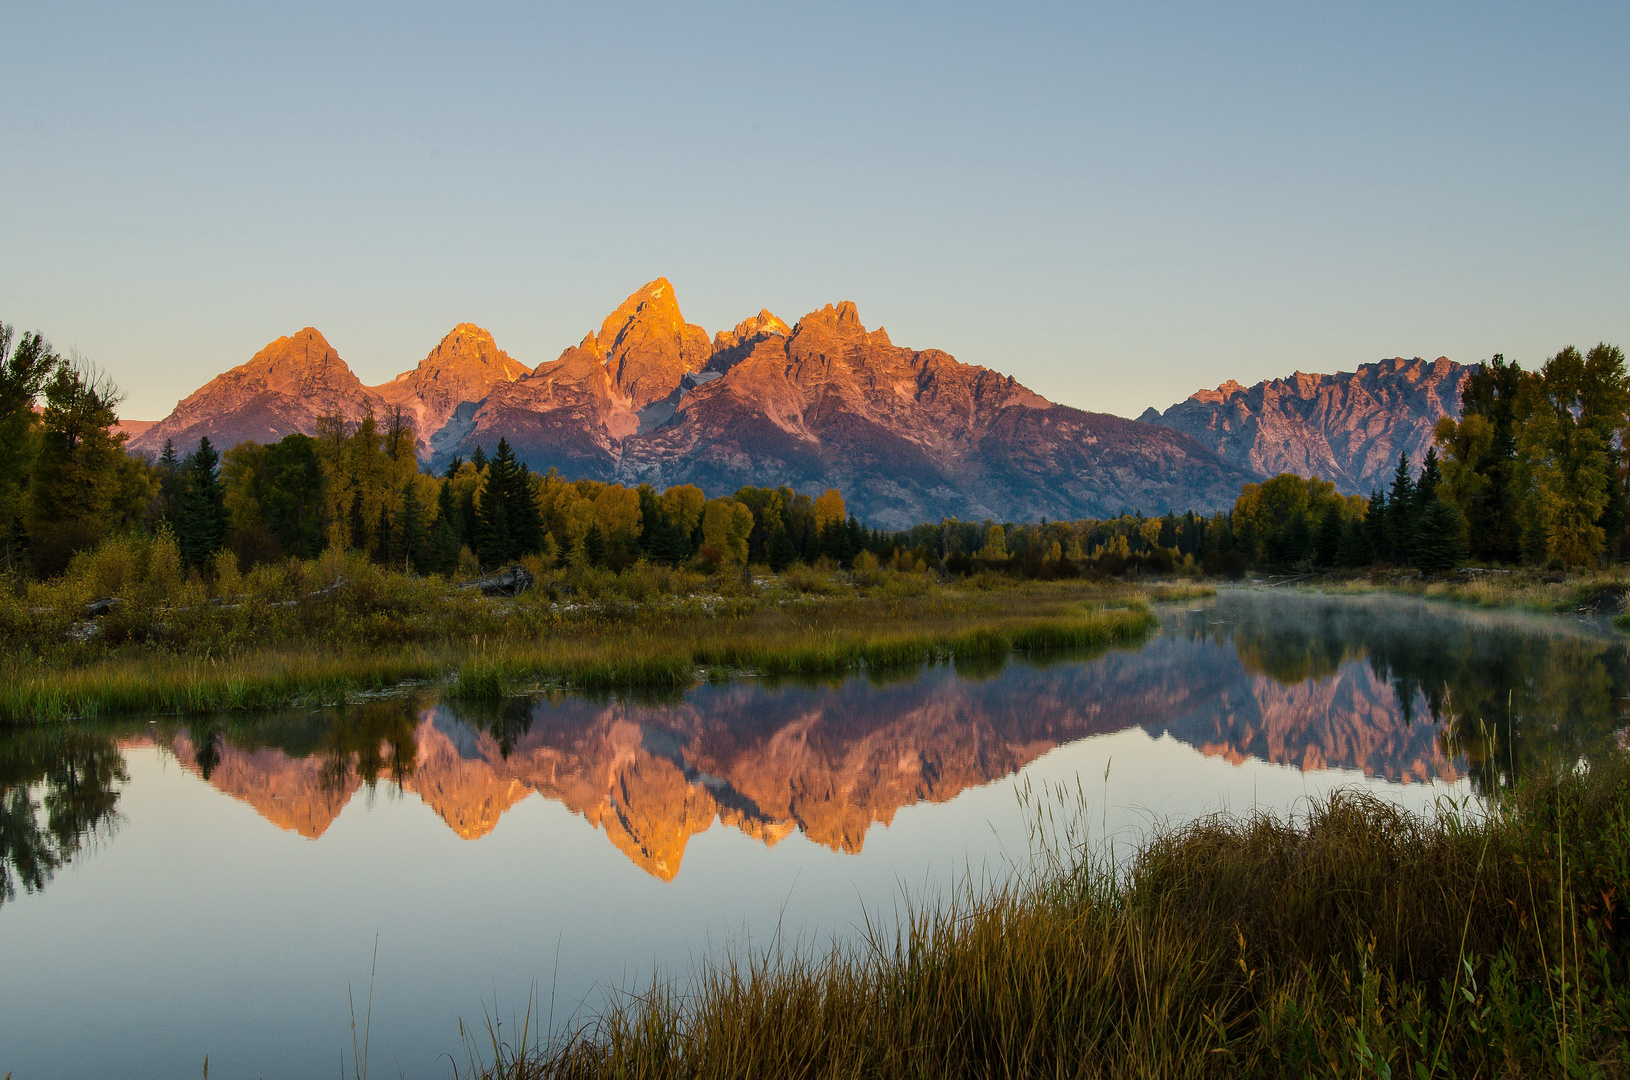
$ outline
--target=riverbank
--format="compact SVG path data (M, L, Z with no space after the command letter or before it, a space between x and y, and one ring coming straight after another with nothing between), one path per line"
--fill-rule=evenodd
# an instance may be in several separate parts
M995 891L910 910L898 934L874 933L868 945L819 954L777 948L701 966L692 983L666 984L627 998L548 1045L471 1044L463 1076L489 1078L764 1076L1102 1076L1270 1077L1337 1076L1630 1076L1630 756L1621 750L1589 767L1529 778L1487 812L1450 806L1426 820L1359 793L1337 794L1292 822L1268 814L1205 819L1158 836L1118 869L1098 853L1064 850L1030 877Z
M1622 629L1630 629L1630 618L1626 618L1626 597L1630 592L1630 575L1621 568L1608 571L1565 573L1532 569L1466 568L1444 574L1425 576L1413 570L1383 569L1361 572L1332 572L1320 574L1259 575L1246 580L1271 587L1290 587L1337 595L1364 595L1384 592L1491 608L1510 608L1549 614L1570 615L1612 622Z
M878 569L856 575L800 568L781 575L706 575L643 567L617 574L589 569L542 574L518 597L494 597L445 579L414 577L351 559L324 565L265 567L252 578L205 587L195 580L165 592L134 571L126 581L81 581L34 592L0 613L0 723L15 724L140 712L194 713L265 709L431 684L457 698L489 699L531 689L683 688L700 679L745 675L803 677L910 669L938 659L966 663L1049 649L1103 646L1142 639L1155 624L1147 599L1190 595L1194 590L1160 586L1151 593L1122 585L1075 581L1023 582L991 576L943 583L931 575ZM106 594L119 598L93 621L84 614Z

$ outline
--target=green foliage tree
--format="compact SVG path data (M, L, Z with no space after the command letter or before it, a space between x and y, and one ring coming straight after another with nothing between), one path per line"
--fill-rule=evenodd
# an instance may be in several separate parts
M1592 564L1607 551L1607 526L1613 523L1612 508L1619 505L1622 524L1623 482L1620 455L1630 403L1630 381L1620 349L1602 344L1585 356L1571 346L1551 357L1536 375L1524 380L1519 398L1518 476L1525 498L1525 531L1530 556L1571 566Z
M190 567L203 569L224 545L227 537L228 519L222 483L218 474L219 456L206 436L200 442L198 449L186 459L187 484L177 536L183 562Z
M1408 565L1412 562L1418 505L1416 497L1416 487L1405 455L1401 453L1385 506L1386 511L1384 531L1387 561L1394 565Z
M1378 489L1372 492L1367 505L1363 521L1364 533L1368 548L1367 562L1387 561L1386 535L1387 501L1384 493Z
M23 333L13 348L14 328L0 323L0 567L13 567L27 544L25 519L28 486L39 447L39 420L34 410L39 396L63 362L39 333Z
M487 482L478 507L476 551L485 566L494 566L537 551L541 545L543 531L531 475L524 465L515 459L506 440L501 439L487 466Z
M1415 539L1415 566L1424 571L1444 571L1459 565L1465 560L1464 522L1458 510L1445 499L1434 497L1420 510Z
M46 405L41 417L39 445L30 482L27 524L34 564L45 575L62 570L73 553L90 547L121 527L133 524L123 488L136 480L140 469L123 451L124 436L113 432L120 395L111 382L79 363L58 364L44 391Z
M1344 529L1343 515L1338 508L1332 507L1324 512L1314 539L1314 561L1317 566L1327 568L1336 566L1340 560L1340 550Z
M1474 366L1468 373L1462 392L1460 420L1447 417L1439 420L1434 432L1437 445L1444 450L1443 467L1447 496L1466 518L1472 558L1514 563L1521 556L1521 527L1515 483L1517 451L1517 405L1524 374L1519 364L1508 362L1498 353L1489 362Z

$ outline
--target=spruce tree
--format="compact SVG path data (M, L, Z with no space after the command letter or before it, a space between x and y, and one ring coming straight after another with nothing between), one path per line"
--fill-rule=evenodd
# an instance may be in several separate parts
M771 533L767 548L767 561L772 571L779 573L797 561L797 549L785 527L778 525Z
M186 488L183 498L177 538L181 556L188 566L201 569L207 565L212 556L225 545L227 526L223 487L218 474L219 456L207 438L201 439L199 447L186 461Z
M1370 564L1374 559L1364 522L1350 519L1343 527L1337 553L1337 563L1344 567L1357 567Z
M606 545L603 533L598 524L592 524L583 538L583 547L585 556L590 565L599 566L604 564L606 556Z
M1317 566L1327 568L1335 566L1339 558L1339 550L1344 530L1342 515L1338 507L1330 507L1322 518L1314 540L1314 558Z
M423 511L414 484L411 480L404 485L401 510L399 515L395 541L398 555L421 573L425 570L424 561L426 556L427 532L423 518Z
M1460 514L1452 505L1440 498L1433 498L1422 510L1418 521L1415 542L1415 563L1422 571L1441 571L1451 569L1464 561L1466 554L1462 539Z
M367 542L366 527L363 515L360 489L354 488L348 516L349 536L349 544L352 549L363 551L367 551Z
M1411 562L1413 554L1417 509L1414 484L1405 455L1401 453L1387 502L1385 533L1388 561L1395 565L1406 565Z
M1366 562L1387 562L1386 533L1385 525L1387 507L1385 493L1379 490L1373 490L1367 505L1363 526L1368 548L1368 557Z
M375 534L376 542L374 552L374 560L381 564L388 564L392 562L395 555L392 532L392 525L386 505L381 504Z
M485 565L494 566L537 551L541 545L542 525L530 473L524 464L517 462L506 441L502 438L487 467L487 483L477 515L477 551Z

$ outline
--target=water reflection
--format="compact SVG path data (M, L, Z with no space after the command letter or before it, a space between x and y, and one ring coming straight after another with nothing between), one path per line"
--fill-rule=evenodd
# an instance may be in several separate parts
M1463 778L1485 793L1542 764L1589 759L1620 740L1630 673L1621 639L1558 622L1445 608L1393 598L1341 599L1240 593L1163 613L1163 632L1139 648L1035 664L935 669L907 678L802 686L743 681L650 700L553 697L474 709L412 699L377 701L324 712L96 729L9 732L0 737L0 900L40 887L92 837L111 835L123 768L119 748L156 744L217 790L247 804L274 825L310 838L320 838L359 790L417 797L466 840L484 836L520 800L539 793L586 819L640 868L665 881L678 875L690 837L719 823L771 845L795 831L836 851L860 852L869 830L909 804L938 802L1017 771L1055 746L1136 726L1236 763L1254 759L1306 770L1341 768L1400 783Z
M95 842L111 837L117 824L118 786L128 780L124 759L111 738L97 732L57 727L11 731L0 737L0 906L16 897L19 884L27 894L43 889L58 870Z

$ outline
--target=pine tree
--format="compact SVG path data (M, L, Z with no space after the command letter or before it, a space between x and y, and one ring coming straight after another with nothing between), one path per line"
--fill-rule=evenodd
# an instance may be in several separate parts
M183 561L189 566L202 569L225 544L227 521L223 489L218 473L219 456L207 438L201 439L199 447L186 461L186 488L183 498L177 538Z
M367 551L367 543L366 528L362 508L361 493L354 488L349 513L349 539L350 547L356 550Z
M40 421L34 411L38 397L63 362L38 333L23 333L12 350L13 329L0 323L0 566L10 567L26 545L25 513L27 487L39 447Z
M1458 510L1441 498L1434 498L1422 509L1417 526L1415 542L1415 563L1422 571L1441 571L1450 569L1462 563L1466 556L1462 535L1462 520Z
M1429 447L1424 459L1421 475L1415 486L1415 498L1418 510L1423 511L1430 502L1439 497L1439 490L1443 483L1443 475L1435 447Z
M487 456L482 448L478 445L474 449L471 455L470 462L478 472L485 468L488 462ZM507 446L507 444L501 439L501 446Z
M1363 524L1368 550L1368 562L1387 562L1387 557L1385 524L1387 507L1385 494L1379 490L1372 490L1367 506Z
M172 439L166 438L157 466L159 481L159 494L158 517L160 521L170 523L172 528L180 517L185 484L185 478L180 460L176 456Z
M606 556L606 545L603 533L598 524L592 524L583 538L583 545L584 553L590 565L599 566L604 564Z
M797 549L785 527L778 526L771 533L767 548L767 561L772 571L779 573L797 561Z
M1370 564L1374 558L1365 524L1358 520L1350 520L1343 526L1337 553L1337 564L1346 567L1357 567Z
M477 552L485 565L494 566L537 551L541 545L543 529L530 473L525 465L517 462L506 441L502 438L488 465L487 482L477 514Z
M410 481L404 485L401 510L399 514L396 538L396 549L401 558L420 572L425 572L426 568L424 564L427 554L427 532L423 517L423 512L414 483Z
M386 506L381 503L375 534L376 542L374 552L374 560L381 564L389 564L394 560L395 552L393 545L392 526L391 520Z
M1344 529L1341 511L1335 507L1330 507L1322 518L1314 540L1314 557L1316 565L1327 568L1335 566L1339 558L1339 550Z
M1414 483L1404 454L1400 453L1399 461L1386 505L1385 544L1389 562L1395 565L1407 565L1412 561L1417 511Z

